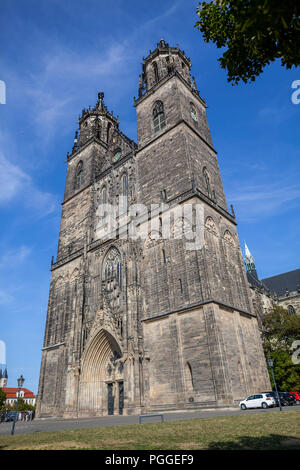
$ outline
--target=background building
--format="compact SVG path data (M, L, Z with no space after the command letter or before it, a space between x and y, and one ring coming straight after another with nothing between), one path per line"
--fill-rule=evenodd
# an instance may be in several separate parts
M31 391L26 388L10 387L6 387L8 378L7 368L5 368L3 372L0 368L0 388L2 388L6 395L6 405L13 405L17 400L18 396L23 399L24 402L33 406L36 404L36 399L35 395Z
M19 391L19 388L5 387L4 386L3 390L6 394L6 404L9 405L13 406L16 402L18 398L18 395L24 402L25 403L34 406L36 403L36 396L31 391L26 388L21 388Z
M272 308L273 304L277 304L287 309L290 314L300 314L300 269L295 270L259 280L258 277L254 259L245 243L245 256L244 260L249 284L250 292L254 310L256 312L260 328L263 326L263 316Z

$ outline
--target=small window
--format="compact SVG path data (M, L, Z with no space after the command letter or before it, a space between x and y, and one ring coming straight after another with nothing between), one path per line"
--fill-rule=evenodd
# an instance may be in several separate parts
M122 154L120 149L118 149L114 154L113 158L113 162L115 163L120 159Z
M195 106L194 106L192 102L190 105L190 111L192 119L196 122L198 122L197 113Z
M161 191L161 196L163 200L166 200L167 198L167 194L165 189Z
M154 132L157 132L165 127L165 117L163 104L161 101L157 101L155 105L153 111L153 120Z
M288 305L288 311L290 315L295 315L296 312L295 311L294 307L292 305Z

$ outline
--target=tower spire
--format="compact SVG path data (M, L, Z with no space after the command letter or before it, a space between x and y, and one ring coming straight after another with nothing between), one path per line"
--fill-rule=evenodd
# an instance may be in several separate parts
M251 276L258 280L258 276L257 273L254 259L250 252L250 251L245 241L245 257L244 259L247 271Z
M7 368L5 366L5 369L3 373L1 368L0 371L0 388L2 388L6 387L7 383L8 376L7 372Z

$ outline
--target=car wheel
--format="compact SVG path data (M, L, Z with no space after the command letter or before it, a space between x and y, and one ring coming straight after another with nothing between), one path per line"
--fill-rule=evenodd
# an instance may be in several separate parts
M262 405L263 410L264 409L268 408L268 407L267 403L263 402Z
M246 408L245 404L242 404L241 407L242 410L246 410Z

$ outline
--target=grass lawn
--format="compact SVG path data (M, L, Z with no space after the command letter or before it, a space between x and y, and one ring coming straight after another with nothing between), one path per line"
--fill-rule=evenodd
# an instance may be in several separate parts
M145 449L154 450L225 449L262 449L270 450L277 449L300 450L300 415L298 411L249 414L212 418L196 419L174 422L94 428L10 436L0 436L0 450L10 450L23 449L34 450L38 449L43 450L68 449L141 450Z

